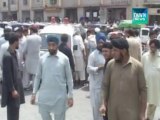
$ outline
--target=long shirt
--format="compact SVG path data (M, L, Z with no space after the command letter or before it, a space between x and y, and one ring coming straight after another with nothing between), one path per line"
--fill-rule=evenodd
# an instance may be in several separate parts
M35 81L33 92L35 94L39 91L38 103L44 105L54 106L53 107L54 110L60 111L63 109L65 109L65 102L69 96L69 98L72 98L73 96L72 92L73 88L73 80L70 66L68 58L62 53L58 51L56 55L50 55L48 52L45 54L40 58L40 62L38 68L38 70ZM56 105L57 104L61 104L61 107L57 108ZM67 93L67 86L68 88L68 96Z

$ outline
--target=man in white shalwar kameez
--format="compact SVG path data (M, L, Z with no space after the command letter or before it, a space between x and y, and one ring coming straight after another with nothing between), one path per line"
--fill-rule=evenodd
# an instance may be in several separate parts
M85 60L86 56L85 52L85 48L82 38L79 34L78 34L74 36L73 43L73 55L75 62L75 80L76 78L75 82L76 84L79 83L82 81L86 80L85 79ZM80 82L78 81L80 80Z
M25 84L24 88L33 87L31 86L34 81L35 76L37 71L37 68L40 57L40 49L42 40L40 36L38 34L38 30L37 26L35 26L33 25L30 29L31 33L32 34L28 36L25 43L24 42L24 47L23 51L24 59L25 59L24 61L25 67L24 65L25 70L24 74L23 78L24 77L23 79L27 81L31 81L27 84Z
M100 102L102 102L101 97L101 88L103 77L103 71L105 63L105 59L102 53L102 50L103 44L106 40L106 38L104 34L102 33L98 33L96 38L97 44L97 49L92 52L89 56L87 69L89 76L88 81L89 79L90 89L90 95L92 108L93 112L93 116L94 120L103 120L103 117L99 111L99 109L102 103Z
M35 102L37 92L39 92L38 99L39 111L41 115L43 120L52 120L51 114L53 113L54 115L54 120L65 120L65 114L68 103L68 107L72 107L73 103L73 94L72 96L73 84L72 74L71 70L69 60L62 52L58 51L58 46L59 42L58 38L55 37L51 35L50 34L47 38L49 51L41 57L38 70L35 81L34 85L33 94L31 99L31 103L34 104Z
M157 40L151 40L149 44L150 50L151 51L149 51L143 55L142 60L143 65L144 69L145 77L148 89L148 104L147 117L149 120L153 120L154 118L155 112L158 105L159 107L160 103L160 93L159 95L160 89L160 53L158 49L160 48L159 41Z

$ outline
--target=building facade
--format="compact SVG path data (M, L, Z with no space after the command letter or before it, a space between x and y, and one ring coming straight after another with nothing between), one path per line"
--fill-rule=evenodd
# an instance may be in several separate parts
M147 7L148 8L149 18L149 24L153 25L156 20L159 25L160 23L160 6L159 8L160 4L160 1L158 0L144 0L144 4L143 2L144 7Z
M160 16L159 17L160 9L158 8L160 3L159 0L5 0L1 0L0 3L0 20L7 20L8 18L8 11L10 8L10 13L12 17L12 20L27 21L31 21L29 20L36 21L49 21L52 16L63 18L65 17L69 17L71 21L76 22L77 22L83 17L87 18L88 20L93 21L99 20L104 23L107 21L115 21L125 19L131 19L132 17L132 8L137 7L148 7L149 9L150 22L152 23L152 21L159 20ZM9 4L8 5L8 1L11 3Z

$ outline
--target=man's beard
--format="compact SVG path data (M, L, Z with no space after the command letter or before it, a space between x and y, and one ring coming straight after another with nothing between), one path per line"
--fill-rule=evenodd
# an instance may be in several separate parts
M56 51L51 51L49 50L50 55L54 55L58 52Z
M16 46L16 50L19 49L19 46Z
M98 48L97 46L97 51L98 49L101 53L102 52L102 48Z

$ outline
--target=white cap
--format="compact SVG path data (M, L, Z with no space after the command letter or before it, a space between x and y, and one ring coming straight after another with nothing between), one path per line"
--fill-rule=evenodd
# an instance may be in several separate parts
M118 28L118 25L114 23L112 27L114 28Z
M101 31L100 28L96 27L95 30L96 34L97 33Z
M4 29L11 29L12 31L12 27L8 25L4 27L6 28Z
M19 27L15 27L14 29L15 33L18 29L19 31Z

